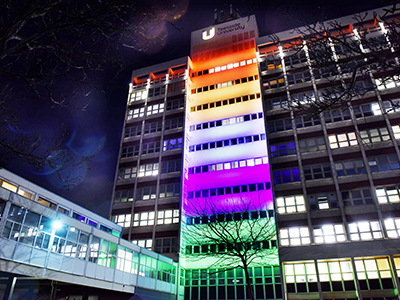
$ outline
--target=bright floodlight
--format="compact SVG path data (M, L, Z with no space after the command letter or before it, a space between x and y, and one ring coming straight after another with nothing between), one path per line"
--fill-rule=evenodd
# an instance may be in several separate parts
M56 230L60 229L61 228L63 224L58 220L56 220L52 222L52 228Z

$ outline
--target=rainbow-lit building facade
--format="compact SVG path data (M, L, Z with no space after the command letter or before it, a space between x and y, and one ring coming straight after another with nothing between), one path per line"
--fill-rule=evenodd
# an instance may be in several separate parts
M203 231L202 226L209 226L207 222L239 222L251 214L250 218L263 223L267 217L273 219L273 202L265 132L255 40L259 36L255 17L251 16L217 24L208 28L192 32L191 49L186 107L185 136L182 194L181 248L183 252L180 259L180 263L184 270L185 299L245 299L249 297L246 293L244 274L241 268L227 270L224 260L219 261L222 252L215 249L217 245L198 243L191 245L185 235L185 227L196 226L196 230ZM280 276L277 250L273 256L267 254L261 261L255 261L251 267L257 299L272 299L281 297ZM264 249L277 248L275 233L273 237L262 241ZM220 252L215 255L203 255L210 252ZM278 280L276 290L274 274Z

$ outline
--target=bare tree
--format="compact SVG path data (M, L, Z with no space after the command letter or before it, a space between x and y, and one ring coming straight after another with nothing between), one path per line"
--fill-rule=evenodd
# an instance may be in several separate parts
M92 92L104 92L107 85L127 66L133 61L127 53L144 51L165 45L168 35L152 33L167 23L176 21L184 9L181 5L161 4L156 1L141 2L122 0L85 0L81 1L51 0L7 0L0 3L0 78L1 82L0 101L0 167L16 157L39 167L49 161L48 156L55 151L60 151L67 137L63 129L51 137L39 132L24 130L24 115L21 108L27 107L31 110L25 114L34 113L42 107L65 107L69 109L85 110L89 106ZM78 160L71 165L79 164ZM63 160L71 159L64 156ZM90 155L83 160L90 159Z
M202 268L225 271L240 268L244 270L247 298L255 299L250 269L252 266L278 265L278 251L276 245L276 233L273 212L265 209L255 210L266 205L258 205L251 201L232 199L221 204L206 198L199 207L199 202L186 211L186 215L190 221L183 226L183 252L181 256L184 264L189 265L201 263Z
M319 92L305 95L300 97L293 97L288 101L287 106L298 114L317 116L322 112L334 109L344 110L348 108L350 101L358 98L375 89L386 89L399 80L400 72L399 56L400 42L400 32L398 28L400 20L397 14L400 8L396 1L393 5L373 13L362 13L354 15L351 21L320 21L294 29L292 33L295 38L288 40L281 40L278 34L271 36L271 40L292 54L285 57L287 76L289 83L300 71L307 74L301 79L293 79L296 84L298 80L309 81L315 83ZM290 65L290 56L297 56L300 63L295 66ZM398 103L392 103L395 107Z

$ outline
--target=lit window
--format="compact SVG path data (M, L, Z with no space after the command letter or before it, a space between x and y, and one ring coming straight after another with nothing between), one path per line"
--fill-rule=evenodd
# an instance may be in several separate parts
M315 243L319 244L328 243L333 243L342 242L346 241L345 235L344 228L342 224L338 224L334 225L324 225L319 228L315 228L314 231Z
M0 179L0 186L15 193L15 191L16 193L18 188L17 186L6 181Z
M221 71L221 67L217 66L219 67L215 67L215 72L220 72Z
M322 284L332 282L346 282L346 287L352 289L350 290L355 290L354 279L353 271L351 262L347 260L335 260L333 261L318 261L317 263L319 278ZM328 290L332 291L329 284L327 286ZM343 284L338 284L342 289ZM335 291L337 291L338 286L336 285Z
M291 213L302 212L306 211L306 209L303 195L295 195L297 196L282 197L278 197L276 200L277 209L279 214Z
M158 175L159 164L158 163L154 163L154 164L141 165L139 169L139 177L151 176L155 176Z
M114 222L123 227L130 227L131 215L132 214L123 214L121 215L114 215L113 218L113 222Z
M390 138L389 133L386 127L382 128L377 128L360 131L360 135L363 142L364 143L372 143L389 140Z
M394 135L395 139L400 139L400 127L399 125L396 125L392 126L392 128Z
M142 212L140 213L136 213L134 214L134 218L133 227L143 226L147 226L154 225L154 219L155 213L153 212Z
M179 223L179 209L173 209L175 210L170 210L158 211L157 218L157 225Z
M284 266L285 282L290 285L293 284L292 287L296 289L296 285L293 283L305 283L303 282L316 283L317 281L316 269L314 262L306 262L302 263L285 263ZM303 292L299 291L295 290L292 292Z
M209 69L209 73L211 74L214 73L215 69L214 68L210 68L212 69Z
M337 134L329 135L328 137L331 149L341 148L356 145L358 144L356 136L354 132L349 132L351 133Z
M377 286L371 287L370 285L369 289L374 289L393 288L392 276L388 258L355 258L355 265L357 276L359 281L369 282L371 284L371 280L376 282ZM385 286L382 285L382 279L384 282ZM390 280L384 280L388 278Z
M376 193L378 200L379 204L391 203L395 203L400 202L400 194L399 190L397 186L386 186L388 187L384 187L378 188L376 189Z
M386 230L389 238L398 238L400 235L400 219L398 218L394 219L387 219L384 221Z
M350 239L353 241L366 240L370 240L379 239L383 238L380 225L378 221L362 221L360 222L348 223L349 229L350 235Z
M310 244L310 238L309 231L307 227L292 227L294 228L282 229L280 231L280 240L281 246L293 246L306 245Z
M152 239L147 239L145 240L132 240L132 243L144 248L151 249L152 247ZM144 274L143 275L144 277Z

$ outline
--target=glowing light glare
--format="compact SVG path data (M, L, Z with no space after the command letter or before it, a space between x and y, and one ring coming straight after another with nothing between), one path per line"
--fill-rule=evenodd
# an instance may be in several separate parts
M52 222L52 228L56 230L57 230L61 229L63 225L61 221L60 220L56 220Z
M385 27L384 22L379 22L379 25L381 29L384 34L387 34L388 31L387 30Z

